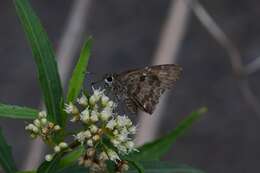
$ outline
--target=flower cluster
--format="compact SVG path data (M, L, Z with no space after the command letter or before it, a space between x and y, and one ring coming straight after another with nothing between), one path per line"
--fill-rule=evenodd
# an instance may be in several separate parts
M53 159L54 155L55 154L60 152L68 148L68 144L65 142L60 142L59 144L54 146L53 148L54 152L54 154L48 154L45 156L45 160L47 161L51 161Z
M122 116L115 113L115 109L117 105L104 94L104 90L97 89L93 89L93 94L89 97L83 94L80 98L77 99L77 103L73 104L73 103L66 104L65 111L72 116L71 122L81 122L84 128L83 130L74 135L76 141L77 141L86 147L86 152L84 156L80 159L79 163L84 165L97 172L104 169L105 163L106 160L110 160L118 164L122 162L120 156L127 154L135 150L135 146L133 142L132 136L136 133L136 128L133 124L131 120L126 116ZM126 164L124 164L123 168L126 168Z
M40 111L42 112L39 112L38 116L33 122L33 123L28 124L25 128L29 133L30 131L30 136L33 138L35 138L39 136L41 136L43 140L48 140L52 134L53 135L56 132L60 130L62 128L58 125L53 124L55 123L50 122L47 120L47 116L45 111Z

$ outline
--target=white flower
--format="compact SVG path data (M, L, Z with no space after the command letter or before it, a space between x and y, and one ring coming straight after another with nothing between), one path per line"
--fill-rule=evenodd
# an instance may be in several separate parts
M104 161L109 159L106 153L106 151L105 153L104 151L100 153L99 156L99 160Z
M112 144L116 147L122 143L118 140L114 138L110 140Z
M37 127L33 127L32 130L34 133L38 133L39 132L39 128Z
M89 99L89 101L91 105L95 105L99 100L103 94L104 92L104 90L96 89L92 88L93 90L93 94Z
M39 119L35 119L33 122L35 126L40 127L41 125L40 120Z
M96 125L92 125L88 128L90 128L90 132L92 133L96 133L98 130L98 129Z
M41 119L42 118L46 118L47 116L47 115L46 111L42 111L38 113L38 117Z
M98 141L100 138L100 136L98 135L94 135L92 139L95 141Z
M83 106L87 106L88 104L88 100L86 96L84 95L86 94L81 94L83 95L79 98L77 100L78 103Z
M113 101L109 101L107 104L107 107L114 109L116 106L116 105Z
M53 159L53 155L49 154L48 154L45 156L45 160L49 162Z
M116 136L119 141L124 142L127 140L128 140L128 133L121 132L120 134Z
M98 112L94 110L92 112L91 110L91 115L90 120L93 122L97 122L98 120Z
M33 124L29 124L28 126L28 130L33 130L34 128L38 128Z
M136 134L136 126L131 126L128 130L130 134Z
M109 100L109 96L108 98L107 96L103 94L101 98L101 103L103 107L106 107L110 99Z
M128 148L127 147L123 145L119 145L118 147L117 145L117 148L121 154L127 154L128 152Z
M106 124L106 128L111 129L109 130L113 130L116 125L116 121L113 119L107 122L109 123Z
M87 144L89 147L93 147L94 143L93 145L93 141L94 140L90 139L88 141L87 139Z
M105 109L101 111L100 116L101 120L103 121L107 121L112 115L112 110L110 109Z
M117 161L120 161L120 159L118 155L114 150L110 149L107 150L108 158L112 161L113 161L117 163Z
M77 108L74 104L70 102L69 104L65 104L65 112L69 114L77 114L78 113L78 109Z
M81 121L85 122L83 123L88 123L90 119L90 115L89 110L87 107L85 110L81 112L80 117Z
M135 149L135 145L133 141L127 141L125 144L125 146L129 149L127 150L131 151Z
M132 125L132 121L126 116L117 116L116 118L117 126L122 127L127 126L131 126Z
M86 134L85 136L84 132L79 132L78 134L74 136L77 141L79 141L82 145L84 143L86 139Z
M89 130L85 130L87 131L83 132L86 138L90 138L92 136L90 131Z
M118 135L119 133L119 132L116 128L113 132L114 135Z

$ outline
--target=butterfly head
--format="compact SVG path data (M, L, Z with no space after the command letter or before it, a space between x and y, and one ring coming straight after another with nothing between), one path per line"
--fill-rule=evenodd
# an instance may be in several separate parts
M105 85L109 87L112 86L116 76L116 74L112 74L114 73L110 74L106 74L104 78Z

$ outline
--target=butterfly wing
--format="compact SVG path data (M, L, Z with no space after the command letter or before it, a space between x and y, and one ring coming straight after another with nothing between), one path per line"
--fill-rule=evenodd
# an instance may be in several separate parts
M127 91L127 97L125 100L126 104L130 111L135 113L137 110L137 108L150 114L152 114L154 110L156 105L159 101L160 96L162 95L165 90L170 88L174 86L176 82L179 78L182 68L177 65L173 64L166 64L164 65L160 65L147 67L143 69L139 69L127 71L122 73L118 75L118 79L120 83L124 84Z

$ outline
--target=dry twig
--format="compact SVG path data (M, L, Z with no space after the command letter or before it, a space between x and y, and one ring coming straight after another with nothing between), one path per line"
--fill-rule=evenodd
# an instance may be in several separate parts
M194 1L191 7L192 8L194 13L202 24L208 31L220 44L220 45L224 47L229 55L229 56L232 68L236 78L238 81L240 90L243 96L247 102L260 117L260 104L258 100L251 89L249 83L247 79L247 74L254 71L258 68L260 64L259 60L253 64L249 64L246 69L246 67L242 64L242 57L239 51L233 43L228 37L225 33L218 25L201 4L196 0L194 0Z

